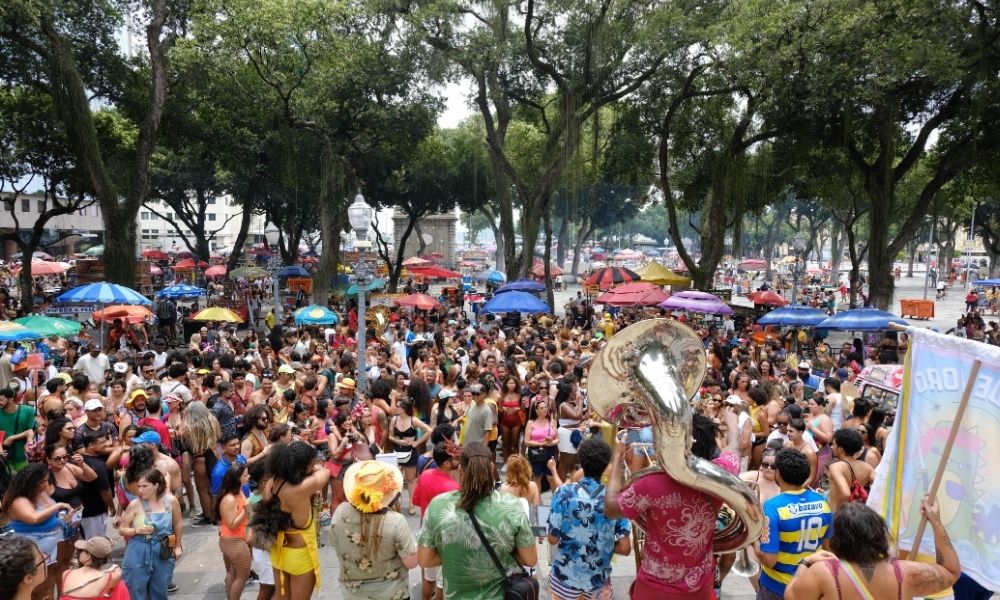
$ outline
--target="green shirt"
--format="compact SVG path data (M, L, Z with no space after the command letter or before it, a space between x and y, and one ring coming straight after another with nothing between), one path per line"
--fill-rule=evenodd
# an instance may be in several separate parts
M5 437L10 437L26 431L34 426L35 418L35 409L25 405L19 405L15 411L9 413L5 410L0 410L0 430L5 431ZM25 448L26 440L22 439L13 443L8 449L8 462L15 467L23 466L26 461Z
M445 598L449 600L502 600L504 583L499 571L483 545L466 512L457 506L461 493L456 491L439 495L432 500L425 514L423 527L418 536L419 545L436 549L441 556ZM509 575L517 573L520 568L514 558L515 548L534 547L535 541L527 514L518 498L506 493L494 491L491 496L480 501L476 507L475 514L481 529Z

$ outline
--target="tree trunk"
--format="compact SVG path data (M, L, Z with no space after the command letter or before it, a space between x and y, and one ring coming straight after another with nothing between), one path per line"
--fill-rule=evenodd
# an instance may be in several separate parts
M252 194L248 194L248 197L244 204L243 212L241 216L241 222L239 231L226 263L227 268L227 272L230 272L238 266L249 231L253 212L250 208L252 206L251 201Z
M426 253L427 244L426 244L420 224L419 219L414 223L414 228L417 235L418 246L417 253L418 256L421 256Z
M584 217L577 231L573 251L573 256L571 272L574 275L579 275L579 270L582 247L593 233L594 229L590 217Z
M907 261L907 265L906 278L914 278L914 265L916 257L918 243L915 237L907 243L907 252L908 256Z
M843 231L834 221L831 225L830 241L831 251L830 267L831 277L831 284L835 285L839 285L840 279L839 271L842 260L843 250L841 243L843 240Z
M500 272L506 273L506 260L505 249L506 245L503 232L499 226L491 219L487 221L493 234L495 242L496 249L494 253L494 258L496 266L496 270Z
M21 310L25 316L32 313L33 309L33 300L34 284L31 269L31 265L34 252L37 248L37 244L33 240L28 243L21 245L21 261L22 267L19 274L20 296L20 302Z
M520 214L520 219L522 240L520 253L517 257L515 264L517 278L528 278L531 274L531 269L533 265L535 246L538 241L541 220L549 217L547 203L537 199L535 201L524 204Z
M344 225L344 208L342 200L346 195L345 161L333 151L333 143L329 136L317 134L323 145L321 184L319 195L321 233L323 246L319 262L313 276L313 303L324 306L328 301L332 278L337 275L340 247L341 231ZM296 254L298 241L296 239Z
M544 261L544 275L545 281L547 302L553 314L555 313L553 276L551 274L551 250L553 235L550 211L544 211L543 215L545 234L543 259Z
M569 217L565 214L561 217L557 240L558 244L556 258L556 264L561 268L565 268L566 254L566 249L569 243Z
M387 287L389 293L396 293L403 265L402 264L405 259L405 250L408 239L416 227L421 215L416 215L411 213L407 213L408 219L406 228L402 234L396 251L396 258L394 264L388 265L390 269L390 276Z

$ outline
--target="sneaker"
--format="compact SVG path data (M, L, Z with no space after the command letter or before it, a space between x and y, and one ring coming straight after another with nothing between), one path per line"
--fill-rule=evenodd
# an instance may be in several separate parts
M215 523L211 520L203 517L191 523L194 526L213 526Z
M178 589L175 583L171 581L167 588L167 593L175 593Z

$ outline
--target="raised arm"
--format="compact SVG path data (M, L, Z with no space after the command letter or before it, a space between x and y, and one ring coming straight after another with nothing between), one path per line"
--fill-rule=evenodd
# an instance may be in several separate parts
M933 532L936 551L936 564L931 564L906 560L901 562L904 574L904 582L913 596L926 596L938 593L948 588L957 581L961 573L961 566L955 549L940 519L940 513L936 498L931 504L926 496L921 502L921 512L928 520Z
M616 438L616 441L611 462L611 470L605 492L604 512L606 517L610 519L624 518L624 514L618 502L618 497L621 491L623 476L623 463L625 454L627 450L627 446L623 440Z

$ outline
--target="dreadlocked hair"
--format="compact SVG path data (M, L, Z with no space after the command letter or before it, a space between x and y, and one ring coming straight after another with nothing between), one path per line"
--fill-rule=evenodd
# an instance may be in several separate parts
M460 508L468 512L473 511L480 500L490 496L494 490L496 480L494 457L486 445L481 442L470 442L464 446L460 460L462 471L460 486L460 498L458 504Z

